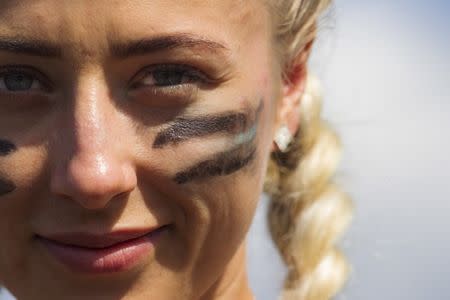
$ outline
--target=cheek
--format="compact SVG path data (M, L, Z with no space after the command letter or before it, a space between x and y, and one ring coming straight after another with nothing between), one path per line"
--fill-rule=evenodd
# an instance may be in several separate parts
M38 218L45 210L45 202L49 200L47 172L48 168L47 155L44 147L32 144L17 143L17 151L6 157L0 157L0 177L6 178L16 186L14 191L0 198L0 239L1 243L0 252L0 280L7 288L16 293L23 292L23 283L31 283L36 278L40 278L43 282L47 279L39 263L43 260L33 241L34 235Z
M209 199L205 199L208 203L211 218L212 230L226 235L226 238L233 239L233 235L240 232L244 232L250 223L257 203L259 198L261 182L262 177L259 171L259 160L244 172L238 175L232 175L219 185L215 186L209 195Z
M17 149L16 145L12 142L4 139L0 139L0 156L6 156L10 155L16 151Z
M38 199L37 192L46 189L46 185L43 181L44 175L46 168L46 154L37 147L30 146L16 148L10 155L0 157L0 205L3 209L7 209L18 206L25 206L21 203L28 202L26 206L37 203Z
M267 138L265 133L270 126L264 121L265 116L260 124L255 158L248 167L234 174L221 178L216 178L210 181L208 186L204 185L200 197L204 205L203 210L209 216L205 222L209 222L208 236L210 245L217 248L226 246L238 245L244 238L253 218L257 204L261 195L266 172L271 143L271 139Z
M222 198L214 201L211 211L218 235L223 237L225 234L229 240L238 239L243 239L251 223L259 200L261 195L271 148L272 139L270 135L273 119L271 112L270 100L264 104L264 109L260 119L256 144L256 152L255 157L251 164L246 169L241 172L231 176L224 184L216 187L217 197Z
M0 197L2 197L13 192L16 188L15 184L11 181L12 180L7 179L7 172L3 172L6 174L4 175L0 173ZM6 157L2 159L4 160L9 156L13 154L17 149L17 147L10 141L2 139L0 139L0 157ZM0 171L2 169L0 164Z
M7 206L3 204L0 204L0 239L2 242L0 252L0 282L9 282L15 278L26 276L26 269L28 265L27 261L31 254L28 250L29 232L24 225L26 222L26 214L24 214L24 210L16 205L11 205ZM7 278L3 278L3 274L8 274Z
M41 190L44 185L36 184L40 179L43 168L43 156L33 150L17 147L10 155L0 157L0 189L5 188L10 192L0 195L0 241L2 241L0 249L0 278L4 273L8 274L7 282L17 277L27 276L28 261L33 254L30 251L30 241L32 236L32 232L33 213L35 212L39 202Z
M202 274L196 278L201 278L207 274L219 274L224 266L231 258L244 241L252 221L260 195L261 180L262 176L258 170L260 166L258 161L258 165L254 165L245 172L231 175L226 178L215 179L203 192L200 196L202 201L201 210L195 211L195 217L191 215L192 219L197 225L191 229L196 230L192 235L196 237L190 242L195 243L194 248L200 251L193 256L198 257L195 263L197 274Z
M245 232L251 222L259 198L261 194L266 172L267 165L269 158L272 141L271 133L274 121L272 111L273 101L269 98L265 98L264 103L260 106L263 107L258 118L255 143L255 153L253 158L248 165L235 173L219 178L213 178L206 183L202 183L196 191L200 191L199 196L210 216L208 221L212 224L211 231L217 231L218 235L231 234L226 238L233 239L232 234L243 231Z
M18 283L15 281L21 281L16 278L24 278L27 274L28 260L32 255L29 250L31 233L29 226L30 214L30 208L32 204L24 199L31 199L22 191L16 190L0 198L0 240L2 241L0 249L0 282L4 282L8 285L12 281ZM8 274L7 278L3 278L2 274Z
M0 177L0 197L6 196L7 195L11 193L16 189L16 185L12 182L7 179L1 179Z

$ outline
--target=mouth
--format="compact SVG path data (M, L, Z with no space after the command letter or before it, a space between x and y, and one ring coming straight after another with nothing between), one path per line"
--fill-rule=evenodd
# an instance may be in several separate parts
M143 230L125 230L102 234L100 235L82 232L78 232L50 235L36 235L36 240L54 260L75 272L80 273L111 273L127 271L144 263L154 250L156 244L163 234L169 230L169 225L165 225L160 227Z

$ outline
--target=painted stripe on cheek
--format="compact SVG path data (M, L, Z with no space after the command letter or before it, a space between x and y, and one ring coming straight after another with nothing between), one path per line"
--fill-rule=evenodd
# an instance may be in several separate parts
M249 165L253 161L255 160L256 152L256 145L254 144L257 134L257 130L261 113L264 105L263 99L261 99L258 107L254 113L254 121L251 127L244 131L241 130L250 125L249 116L245 117L245 122L241 123L241 127L233 139L234 148L230 150L221 152L209 159L201 162L186 170L179 172L175 175L174 181L179 184L184 184L194 180L205 179L211 177L229 175L238 171Z
M170 144L175 145L189 139L196 137L201 137L222 132L226 132L230 134L233 134L241 132L246 128L248 122L246 113L234 112L231 112L220 115L210 116L210 115L187 118L177 118L172 125L159 133L154 141L153 148L162 148L165 146Z
M0 179L0 197L10 193L13 192L16 188L16 186L11 182L4 180Z
M0 156L6 156L11 154L17 150L16 146L11 142L6 140L0 139Z
M3 157L7 156L11 154L17 150L17 147L11 142L7 140L1 139L0 140L0 156ZM0 196L3 196L12 192L16 189L16 187L13 183L9 181L4 179L0 179Z
M256 153L256 147L252 145L252 147L243 151L241 147L230 151L226 151L219 154L213 159L204 161L185 171L177 173L174 180L177 184L184 184L194 180L203 179L216 176L224 176L229 175L242 169L248 165L254 160Z

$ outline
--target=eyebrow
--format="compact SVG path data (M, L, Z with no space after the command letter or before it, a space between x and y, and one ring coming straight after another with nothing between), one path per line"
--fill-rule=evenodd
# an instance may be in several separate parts
M173 34L140 39L123 43L117 43L110 46L110 50L113 56L123 58L142 55L179 48L192 49L196 49L215 53L226 54L230 49L223 44L203 37L185 33ZM62 47L47 41L30 38L18 37L10 37L0 36L0 51L4 51L34 56L53 58L61 58L63 52Z
M29 55L34 56L54 58L60 58L62 55L62 49L56 45L49 42L33 39L18 37L4 37L0 36L0 51L12 52L12 53Z
M168 35L158 36L120 44L113 44L110 49L113 56L119 57L124 58L122 57L136 56L141 55L178 48L193 49L197 49L212 52L227 52L229 49L224 44L199 36L183 33Z
M227 112L216 115L207 115L195 117L182 117L175 119L170 126L158 133L153 144L153 148L162 148L169 144L174 145L194 137L200 137L222 132L227 133L231 135L235 134L242 133L250 126L250 112ZM259 115L263 107L263 102L262 99L255 113L254 119L253 121L257 122L259 118Z

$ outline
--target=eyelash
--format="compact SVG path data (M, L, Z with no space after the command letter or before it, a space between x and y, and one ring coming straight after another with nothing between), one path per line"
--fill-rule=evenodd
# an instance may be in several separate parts
M134 90L142 88L151 89L154 94L183 94L183 92L191 92L198 86L214 82L214 81L203 72L191 66L180 64L157 64L159 65L148 66L142 69L134 78L138 77L138 80L133 80L130 89ZM21 93L26 93L38 91L49 92L51 86L48 81L42 73L29 66L5 66L0 71L0 92L16 94ZM5 81L6 76L17 75L22 76L32 81L29 87L22 90L12 90ZM168 84L159 84L155 81L161 80L161 79L169 81ZM144 82L149 80L149 76L153 82L149 83ZM158 74L163 78L154 78ZM181 80L181 82L174 82L177 80ZM172 79L175 74L175 81Z
M145 68L138 73L138 81L134 81L131 86L132 89L147 88L166 90L182 89L189 85L201 85L213 82L206 74L195 68L187 65L179 64L161 64L148 67ZM169 84L158 84L156 81L163 78L155 78L156 74L169 77L175 75L182 82L176 83L165 77L165 79L169 81ZM149 79L150 75L153 82L149 84L144 82L145 79Z
M158 99L171 99L171 101L163 101L164 105L169 105L179 103L178 101L190 101L194 99L196 93L202 86L211 85L217 83L217 79L214 79L198 69L189 65L181 64L160 64L148 66L142 69L134 76L129 88L131 93L142 99L147 99L144 101L150 101L157 104ZM154 81L159 79L154 77L162 76L169 84L163 84L159 85ZM175 76L176 82L169 83L171 82L166 77ZM145 82L150 80L150 84Z
M24 93L36 91L42 91L47 92L50 90L50 86L48 82L40 72L31 67L25 66L7 66L0 70L0 92L13 93ZM31 83L29 89L20 90L10 90L6 81L5 81L7 76L13 76L11 75L22 76L31 80Z

